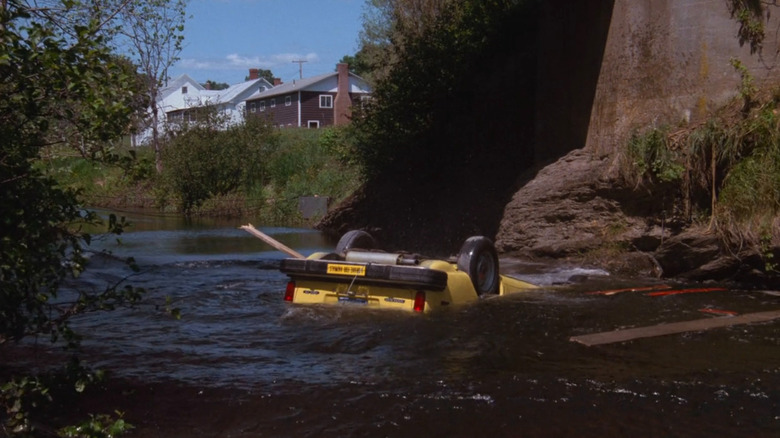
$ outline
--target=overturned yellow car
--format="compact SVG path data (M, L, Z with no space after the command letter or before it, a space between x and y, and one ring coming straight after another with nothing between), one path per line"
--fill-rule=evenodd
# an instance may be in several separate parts
M374 250L375 242L371 235L363 231L354 230L345 234L338 243L334 252L317 252L306 258L289 258L282 260L280 271L291 277L283 297L287 301L300 304L350 304L372 308L391 309L424 313L444 307L462 304L478 300L480 296L499 295L535 288L532 284L500 274L497 253L491 240L482 236L471 237L465 241L458 255L448 260L430 259L411 253L391 253Z

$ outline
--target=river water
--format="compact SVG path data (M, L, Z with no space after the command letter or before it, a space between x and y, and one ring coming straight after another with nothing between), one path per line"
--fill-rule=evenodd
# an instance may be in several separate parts
M147 382L170 382L197 389L197 394L222 393L207 417L195 415L177 425L147 425L130 411L127 418L140 424L139 435L208 436L444 436L454 437L605 436L693 436L780 437L780 321L641 339L622 343L589 347L570 341L571 336L625 328L721 316L707 311L746 313L780 309L780 293L739 289L652 297L641 291L594 296L591 291L646 286L577 267L511 262L517 276L543 286L536 291L489 299L426 316L343 307L311 308L294 306L281 300L287 278L276 269L283 255L238 228L241 222L185 222L160 216L130 215L134 226L117 241L113 238L98 240L93 247L111 252L113 256L93 255L90 269L77 286L101 288L128 275L117 258L134 256L142 271L127 278L127 283L147 289L146 303L135 308L83 316L73 326L84 335L85 356L91 365L105 368L118 377ZM336 245L315 231L299 229L257 227L304 255ZM165 312L166 306L180 308L180 321Z

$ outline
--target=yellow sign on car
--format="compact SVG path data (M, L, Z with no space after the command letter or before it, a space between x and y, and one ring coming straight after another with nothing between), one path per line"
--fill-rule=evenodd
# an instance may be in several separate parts
M328 264L327 269L327 274L343 275L358 276L366 276L366 266L357 265L335 264Z

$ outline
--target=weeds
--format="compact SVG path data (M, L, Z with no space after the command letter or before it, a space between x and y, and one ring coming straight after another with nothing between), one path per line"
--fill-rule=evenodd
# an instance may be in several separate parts
M306 225L298 213L298 198L302 196L327 196L335 203L351 194L360 184L362 175L356 162L349 129L340 128L271 130L258 124L251 123L222 131L195 126L181 127L164 148L165 165L162 175L155 172L153 151L147 147L131 148L127 146L109 150L109 155L93 160L74 155L66 150L50 150L37 165L62 186L79 190L79 199L82 204L97 207L125 208L132 207L153 208L169 213L184 213L192 215L237 217L251 215L257 222L276 225Z
M626 179L636 184L655 184L672 181L680 183L675 210L685 212L686 221L695 216L709 217L710 229L719 233L725 240L750 245L764 256L768 268L775 269L767 247L767 238L758 236L771 236L773 231L771 225L780 212L780 120L778 116L778 99L773 96L761 99L751 82L744 74L739 96L741 101L725 109L706 123L672 132L667 128L654 128L642 133L635 133L628 142L627 149L628 166L623 166Z

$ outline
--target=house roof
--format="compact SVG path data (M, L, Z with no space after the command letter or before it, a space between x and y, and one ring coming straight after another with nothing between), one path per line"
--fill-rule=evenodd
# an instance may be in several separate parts
M252 95L256 95L259 88L271 88L272 86L266 79L262 78L252 80L232 85L225 89L221 90L208 90L186 74L182 74L176 78L170 80L166 86L160 90L161 99L166 99L184 86L188 86L190 90L180 103L168 101L167 108L170 110L184 109L209 103L214 104L234 104L242 102Z
M268 89L273 87L265 78L260 78L258 79L252 80L233 85L226 89L222 90L206 90L206 92L210 94L201 93L205 96L211 96L215 91L216 101L221 102L231 102L238 98L242 98L240 100L246 99L247 96L240 96L245 92L250 89L256 84L265 85Z
M260 93L252 95L251 100L276 96L304 90L328 79L339 76L337 72L333 72L306 78L293 80L292 82L281 84ZM352 73L348 73L350 77L363 81L360 77Z
M167 84L159 90L161 96L165 97L174 91L178 89L186 84L191 85L200 91L206 89L187 74L183 74L173 79L169 80Z

